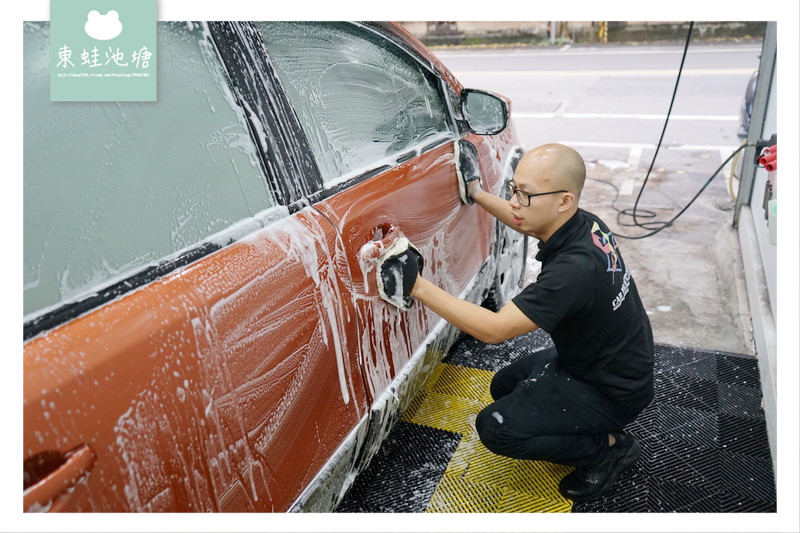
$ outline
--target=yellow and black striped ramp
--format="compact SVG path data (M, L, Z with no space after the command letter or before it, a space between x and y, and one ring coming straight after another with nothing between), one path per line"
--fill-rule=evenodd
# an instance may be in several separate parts
M640 440L643 452L639 462L622 476L610 493L593 502L574 503L558 493L558 481L573 468L546 462L515 460L492 454L480 443L474 425L475 417L491 400L488 387L495 371L522 356L553 344L545 332L539 331L491 347L465 336L434 372L392 431L369 467L357 478L336 512L477 512L776 512L776 498L774 478L766 432L757 364L753 357L656 345L655 400L626 430Z

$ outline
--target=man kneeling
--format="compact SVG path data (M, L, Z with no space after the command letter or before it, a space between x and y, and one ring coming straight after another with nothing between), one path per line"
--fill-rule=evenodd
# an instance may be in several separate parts
M534 148L521 159L511 181L506 182L512 200L506 201L481 189L477 180L461 184L473 201L507 225L540 241L537 259L543 264L539 277L496 313L451 295L419 275L423 262L411 245L403 254L415 254L414 260L402 259L405 288L384 274L393 291L403 291L402 297L417 299L459 329L486 343L498 343L541 328L550 334L555 347L526 356L499 371L493 379L490 391L494 401L477 416L476 428L483 444L496 454L518 459L547 461L578 467L560 482L561 495L576 501L594 499L608 491L622 473L637 461L642 451L636 439L623 431L653 399L653 341L651 327L634 282L611 232L599 218L577 207L585 179L585 162L575 150L557 143Z

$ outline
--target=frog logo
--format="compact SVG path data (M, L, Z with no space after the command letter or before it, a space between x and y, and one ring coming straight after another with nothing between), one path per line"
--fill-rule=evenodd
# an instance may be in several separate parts
M612 284L614 277L614 273L618 272L623 270L624 266L622 262L614 236L611 232L606 233L602 230L597 222L594 222L591 231L593 243L606 255L607 261L607 271L612 273Z
M97 10L93 10L88 13L86 22L84 26L84 30L88 36L96 40L110 40L118 37L121 33L123 28L117 11L113 10L108 11L105 15L101 15Z

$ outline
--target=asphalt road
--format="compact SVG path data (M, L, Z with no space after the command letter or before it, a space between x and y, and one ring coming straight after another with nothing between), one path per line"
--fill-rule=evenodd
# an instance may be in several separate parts
M564 47L559 49L469 50L438 50L437 54L465 86L487 89L511 97L512 115L519 138L526 149L548 142L568 142L590 148L644 149L657 143L670 102L683 52L683 46ZM730 147L740 144L736 135L739 109L746 85L751 75L758 67L760 46L750 44L690 45L664 142L666 147L695 146Z

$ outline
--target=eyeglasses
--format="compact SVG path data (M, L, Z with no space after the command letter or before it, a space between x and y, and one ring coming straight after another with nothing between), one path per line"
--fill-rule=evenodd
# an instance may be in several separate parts
M509 196L512 196L516 194L517 199L521 206L525 207L530 206L531 198L539 196L561 193L567 193L568 191L564 190L560 190L534 194L528 193L516 187L511 179L505 181Z

